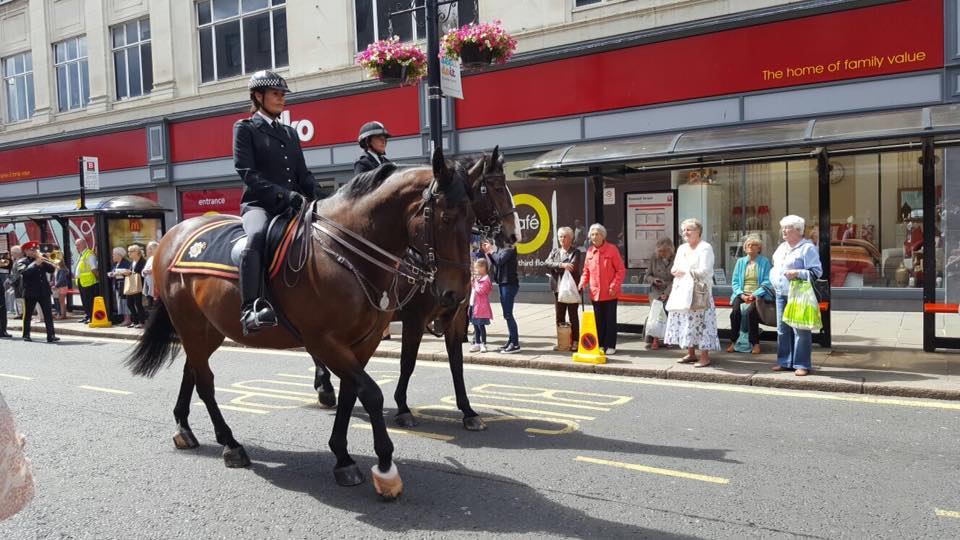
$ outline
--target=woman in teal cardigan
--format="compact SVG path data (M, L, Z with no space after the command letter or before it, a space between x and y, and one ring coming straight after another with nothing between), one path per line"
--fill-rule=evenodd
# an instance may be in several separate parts
M762 243L758 235L748 235L743 242L743 249L747 255L738 259L732 277L731 316L732 341L726 352L735 352L735 344L740 333L742 318L742 305L753 303L757 298L765 296L767 293L763 286L770 285L769 276L771 265L769 259L760 254L762 247ZM759 315L756 309L748 309L749 342L751 346L751 354L760 354L759 337Z

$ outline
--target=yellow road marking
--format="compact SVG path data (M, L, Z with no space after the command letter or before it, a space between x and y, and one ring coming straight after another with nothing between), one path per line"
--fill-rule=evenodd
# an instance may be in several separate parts
M596 417L549 411L516 407L504 406L497 404L488 404L471 401L471 406L479 408L487 408L496 411L504 411L523 412L527 413L548 415L558 417L580 420L595 420ZM441 398L441 402L452 405L456 404L456 396L446 396Z
M561 404L568 403L610 407L626 404L634 398L629 396L595 393L524 386L489 383L474 387L471 391L490 396L504 396L526 398L540 398L546 400L545 402Z
M960 403L934 400L927 401L849 394L838 394L820 393L813 391L799 391L713 383L702 383L587 373L540 370L529 368L502 367L472 364L464 364L465 370L505 373L517 375L524 374L534 375L542 377L615 382L622 384L659 386L677 388L696 389L756 395L824 400L855 403L950 410L960 410ZM313 362L305 352L229 347L220 347L226 351L260 355L294 356ZM422 361L417 364L428 368L449 370L449 366L443 362ZM130 345L130 340L111 338L85 337L90 341L110 342ZM372 358L369 363L379 363L399 365L399 359L385 358Z
M546 435L561 435L574 432L579 430L579 424L573 421L559 418L532 416L522 416L504 415L491 417L489 416L482 418L487 423L525 420L535 422L560 424L563 428L552 430L536 428L525 428L524 431L531 433ZM455 406L439 405L429 405L414 408L417 417L421 418L453 423L460 423L461 419L444 416L437 416L424 413L423 411L430 410L455 411L459 412ZM543 412L547 415L552 413Z
M388 433L393 434L411 435L444 442L448 442L456 438L453 436L428 432L414 431L397 428L387 428ZM351 424L351 427L364 429L372 431L373 427L369 424L357 423L355 424Z
M242 407L238 407L229 405L218 404L219 409L241 412L245 412L257 414L268 414L269 411ZM202 401L199 401L194 403L195 406L206 406Z
M132 392L106 388L86 385L82 385L78 388L85 389L95 391L117 394L122 395L130 395L134 393Z
M33 378L32 377L9 374L6 374L0 373L0 377L2 377L21 380L33 380Z
M488 394L482 394L470 393L468 397L472 398L502 400L514 402L529 403L552 406L572 408L581 409L604 412L609 412L611 409L607 407L603 407L546 401L542 400L526 399L514 397L501 396Z
M576 461L591 463L615 467L642 472L662 475L706 482L720 484L729 484L729 479L698 474L668 469L658 468L641 465L612 461L598 459L581 456L577 456Z
M314 376L298 375L294 374L278 373L276 375L281 377L296 378L301 379L314 380L315 378Z
M960 512L956 511L952 511L939 509L935 509L935 515L939 517L957 518L960 519Z

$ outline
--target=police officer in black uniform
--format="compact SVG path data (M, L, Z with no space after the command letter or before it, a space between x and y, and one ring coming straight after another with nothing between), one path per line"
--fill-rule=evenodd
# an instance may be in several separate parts
M285 95L290 91L284 79L272 71L258 71L251 76L248 86L252 103L250 118L238 121L234 127L233 151L235 167L245 185L241 208L243 227L248 237L246 247L241 253L239 266L242 303L241 321L245 335L266 327L277 326L277 319L273 307L262 297L263 257L266 229L272 217L288 210L299 211L303 204L318 198L317 183L307 167L297 134L292 128L279 122L279 118L285 107Z
M55 272L55 268L41 257L38 242L32 241L21 245L25 256L18 263L22 280L23 294L25 305L23 327L23 341L32 341L30 334L30 321L35 308L39 305L46 326L47 342L55 342L60 340L54 335L54 328L51 304L51 298L52 294L49 274Z
M371 121L366 123L361 127L358 138L358 142L364 153L354 162L354 173L355 175L375 169L381 165L391 161L385 157L387 140L391 135L380 121Z

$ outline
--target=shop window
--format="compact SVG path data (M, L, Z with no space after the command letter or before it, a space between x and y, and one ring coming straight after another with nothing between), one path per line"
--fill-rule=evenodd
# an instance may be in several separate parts
M89 77L86 42L85 35L63 41L54 45L54 54L58 96L58 107L61 112L78 109L86 106L89 101Z
M7 122L15 122L27 120L33 115L35 106L32 57L31 52L27 52L3 59L4 87L6 91L7 111Z
M201 82L220 80L265 69L273 69L289 65L288 54L285 0L209 0L196 3L200 50Z
M403 41L414 41L426 38L425 13L421 10L390 17L390 13L410 8L412 3L393 0L355 0L357 43L357 50L361 51L374 41L397 36ZM472 22L477 20L477 0L464 0L440 7L441 23L441 32ZM424 0L415 0L415 7L424 7Z
M831 285L835 287L922 287L923 269L923 217L924 211L920 151L911 151L836 157L830 158L831 220L830 226L831 262ZM942 251L939 216L937 230L938 248ZM942 253L937 259L938 276L943 265ZM942 187L937 187L938 202L942 197ZM942 186L942 174L938 174L937 186Z
M153 84L150 26L148 19L133 20L111 28L111 40L114 62L117 100L149 94Z

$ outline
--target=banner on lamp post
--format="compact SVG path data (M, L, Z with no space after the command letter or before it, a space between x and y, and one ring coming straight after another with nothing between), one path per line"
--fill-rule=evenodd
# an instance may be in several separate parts
M94 190L100 190L99 177L99 170L98 157L85 157L82 158L83 176L83 181L85 189Z
M462 88L459 62L446 57L440 58L440 81L441 91L443 95L453 97L459 99L464 99Z

